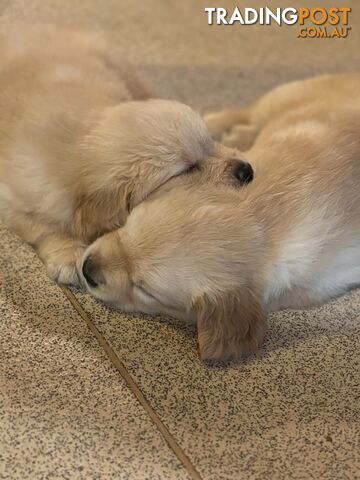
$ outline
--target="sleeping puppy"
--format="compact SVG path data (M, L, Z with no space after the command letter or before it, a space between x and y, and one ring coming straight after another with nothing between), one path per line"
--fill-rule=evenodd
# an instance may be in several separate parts
M76 284L78 280L76 264L81 258L85 246L102 234L122 225L130 211L155 191L159 191L171 178L188 175L191 183L191 172L201 169L201 176L195 180L208 184L223 184L233 189L251 180L253 175L251 167L237 150L227 148L215 143L200 116L188 107L177 102L162 100L145 100L148 95L128 65L114 49L101 38L71 29L51 26L33 27L21 27L0 40L1 61L0 70L0 217L27 241L35 246L44 262L50 277L59 282Z
M256 180L242 189L233 192L223 187L195 187L190 181L186 184L172 179L160 195L154 194L131 212L124 227L100 238L85 251L82 268L90 292L96 297L127 311L159 312L197 322L200 352L203 359L221 359L240 356L256 350L264 337L266 312L286 307L301 308L323 302L360 282L360 75L348 75L313 79L287 85L270 93L251 107L239 112L221 113L209 117L210 127L240 147L244 131L245 143L249 143L249 131L254 133L253 145L246 154L257 170ZM237 119L243 123L232 125Z

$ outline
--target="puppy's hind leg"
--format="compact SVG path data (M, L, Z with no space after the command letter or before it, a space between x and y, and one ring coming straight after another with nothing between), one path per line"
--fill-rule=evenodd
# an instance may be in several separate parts
M206 114L204 118L207 125L214 139L230 147L237 148L243 151L250 149L254 142L258 134L259 130L256 124L252 122L252 107L249 107L231 110L227 110Z

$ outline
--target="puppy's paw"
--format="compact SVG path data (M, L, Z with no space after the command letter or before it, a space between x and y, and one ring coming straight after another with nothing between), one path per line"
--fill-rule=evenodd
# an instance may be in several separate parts
M254 142L258 133L258 130L256 126L245 119L242 123L238 117L238 112L225 111L207 114L203 117L214 139L229 147L238 149L244 151L250 149Z
M48 276L54 281L60 284L67 285L77 286L81 286L80 278L77 273L76 262L62 265L59 265L53 262L46 263L46 268Z
M78 287L82 287L82 283L78 273L78 265L85 250L85 248L78 248L73 251L65 251L60 253L58 252L51 255L46 259L45 264L48 276L53 280L59 284L76 286Z
M230 129L222 134L220 142L225 145L232 148L236 148L242 151L248 151L254 143L257 135L257 130L255 126L251 125L246 125L238 124L240 125L235 125Z
M230 131L234 123L229 117L228 113L226 111L207 113L204 117L205 122L210 132L214 139L218 141L222 141L223 136L226 132Z

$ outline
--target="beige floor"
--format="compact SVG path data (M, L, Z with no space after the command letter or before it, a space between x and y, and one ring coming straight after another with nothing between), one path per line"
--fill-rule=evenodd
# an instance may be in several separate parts
M233 479L354 479L360 477L360 291L356 291L316 310L283 312L272 315L265 343L259 354L243 363L219 365L202 364L197 355L194 328L166 318L130 317L111 311L82 292L65 292L47 279L41 263L32 250L1 226L0 235L0 479L147 479L151 480L194 479L212 480ZM228 105L245 103L269 88L284 81L323 72L355 71L360 69L359 3L355 0L345 3L353 8L350 20L352 31L349 39L317 40L297 39L295 27L208 27L203 8L216 2L197 0L149 0L141 2L130 0L48 0L0 1L0 29L16 20L58 20L107 30L111 38L122 46L157 95L180 99L203 111ZM289 6L291 2L271 0L267 4ZM247 6L264 5L259 1L250 1ZM333 6L335 2L323 0L322 5ZM217 5L230 5L234 2L224 0Z

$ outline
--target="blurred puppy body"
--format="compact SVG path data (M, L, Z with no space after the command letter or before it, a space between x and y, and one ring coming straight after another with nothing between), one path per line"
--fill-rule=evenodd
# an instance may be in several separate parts
M31 27L21 25L0 40L1 61L0 72L0 217L27 241L33 244L44 261L50 276L61 283L78 283L76 264L82 256L84 246L102 234L123 224L129 212L152 192L160 188L171 178L185 173L201 164L207 181L239 185L243 179L243 167L249 172L249 166L242 161L239 152L217 145L212 139L202 119L190 108L177 102L161 100L145 100L148 95L130 67L119 53L101 37L72 29L49 26Z
M159 312L197 321L201 356L208 359L235 357L256 350L264 337L266 312L286 307L299 308L323 302L360 282L360 75L318 78L281 87L246 110L219 113L208 117L210 128L222 138L231 138L231 145L249 144L249 132L253 132L253 144L246 154L257 170L256 180L237 192L216 188L195 188L190 184L177 185L177 179L171 180L161 195L155 195L134 209L123 228L99 239L86 251L83 265L90 266L93 283L87 287L97 297L127 310L140 310L151 313Z

